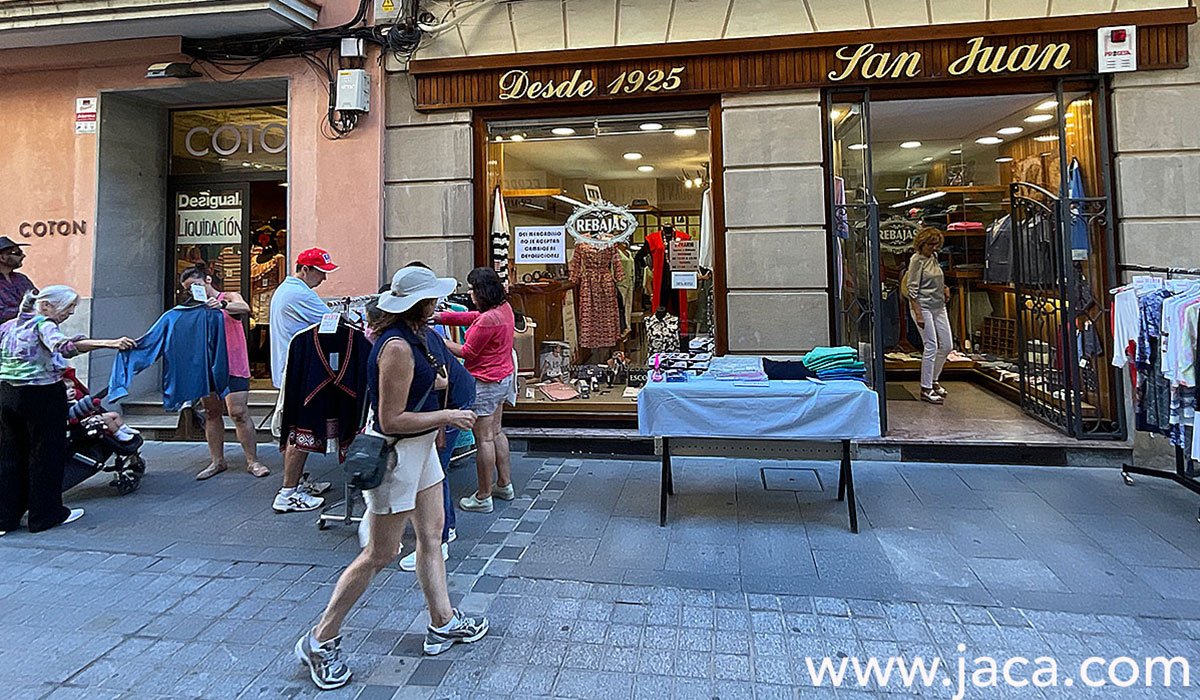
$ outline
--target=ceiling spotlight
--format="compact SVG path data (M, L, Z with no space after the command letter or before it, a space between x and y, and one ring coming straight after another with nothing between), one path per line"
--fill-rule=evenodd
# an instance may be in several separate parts
M510 140L516 142L521 142L525 138L523 134L514 134L510 136Z
M867 144L863 143L855 143L857 144L852 144L848 146L848 150L864 150L868 148Z
M1041 103L1034 108L1037 110L1044 111L1057 109L1058 105L1057 100L1048 100Z
M570 136L576 133L575 129L568 127L557 127L552 129L552 134L560 136Z
M697 132L697 130L693 128L679 128L674 130L674 135L683 138L695 136Z
M684 183L685 188L693 188L693 181L691 180L685 180Z
M502 135L497 135L494 140L497 142L503 142L504 139Z
M1027 123L1041 123L1050 121L1054 119L1054 115L1048 114L1036 114L1028 116L1023 120Z
M623 154L623 158L627 160L634 161L639 160L643 158L643 154L639 152L627 152Z
M921 147L922 143L919 141L907 141L900 144L900 148L907 149L913 149Z
M1009 127L1004 127L997 130L997 133L1004 135L1013 135L1021 133L1024 131L1024 127L1014 126L1007 126Z
M1060 138L1055 134L1046 134L1044 135L1035 136L1033 140L1039 142L1051 142L1056 141Z
M251 167L251 163L247 161L243 161L241 164L242 167Z
M1001 157L997 157L995 160L996 163L1005 163L1012 162L1015 158L1007 156L1003 156Z
M1002 143L1003 139L997 137L991 136L984 136L976 139L976 143L983 145L994 145Z
M639 128L644 131L655 131L663 129L663 125L661 123L653 122L649 122L640 124Z
M938 190L933 192L927 193L894 204L889 208L902 208L909 205L931 200L946 196L946 191Z
M832 120L836 120L840 118L842 114L841 110L833 109L829 111L829 115Z
M951 156L952 155L961 155L962 153L962 149L960 148L958 149L954 149L950 151Z
M703 182L702 178L698 177L697 177L693 180L694 186L698 187L702 186Z
M644 172L646 173L654 171L654 167L650 165L641 165L636 169L640 172Z
M931 156L926 156L928 157L922 158L923 162L927 163L932 161L935 159Z

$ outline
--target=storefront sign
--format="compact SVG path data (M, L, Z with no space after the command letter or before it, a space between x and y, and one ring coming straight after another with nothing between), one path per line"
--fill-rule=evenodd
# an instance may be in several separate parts
M76 98L75 123L75 134L96 133L97 127L98 112L97 111L98 101L96 97L87 97L83 98Z
M509 70L499 78L500 100L589 98L597 94L597 82L591 78L585 78L583 69L575 69L565 80L535 80L528 70ZM605 84L600 94L607 96L625 96L675 91L681 87L684 67L678 66L666 70L656 69L645 70L635 69L622 71Z
M919 228L915 223L899 218L884 221L879 224L880 247L884 252L900 253L909 249Z
M187 152L192 156L203 157L213 152L223 156L229 156L243 150L247 155L254 154L257 149L274 155L285 150L287 145L287 127L285 123L271 122L260 127L256 124L240 124L225 123L214 129L202 126L193 127L185 134L184 143Z
M1137 70L1137 25L1126 25L1124 26L1103 27L1097 30L1098 60L1098 71L1104 73L1132 71Z
M64 220L51 220L23 221L18 226L18 233L25 238L50 236L55 235L67 236L74 235L87 235L87 220Z
M566 229L575 240L603 247L626 240L637 228L637 220L627 209L602 201L600 204L577 207L566 223Z
M966 53L952 61L946 69L949 75L1019 73L1066 69L1071 63L1070 55L1072 48L1070 44L1053 42L1021 44L1014 47L989 45L984 37L968 39ZM827 76L830 81L837 82L853 77L868 80L880 80L921 77L923 68L923 54L919 51L900 51L896 52L876 50L876 44L868 43L856 47L844 45L835 52L836 58L846 63L841 69L830 71Z
M179 193L176 198L176 245L226 244L240 243L242 239L243 202L241 191Z
M561 226L539 227L519 227L514 228L515 240L515 255L514 260L516 264L557 264L566 263L565 228Z
M699 266L699 240L676 240L671 242L669 256L671 268L677 271L697 271Z

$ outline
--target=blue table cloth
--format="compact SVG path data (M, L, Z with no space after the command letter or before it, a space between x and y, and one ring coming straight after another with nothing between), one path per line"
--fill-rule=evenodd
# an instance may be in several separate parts
M839 380L820 383L809 381L769 381L766 386L741 386L734 382L701 378L682 382L653 382L646 385L638 396L639 434L646 436L741 438L795 440L855 440L881 437L877 394L863 383L852 380Z

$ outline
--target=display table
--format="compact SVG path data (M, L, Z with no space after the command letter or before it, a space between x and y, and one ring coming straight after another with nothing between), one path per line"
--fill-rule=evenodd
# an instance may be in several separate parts
M660 484L660 525L665 526L668 494L674 494L669 440L677 437L752 439L841 442L842 452L838 491L839 502L847 496L851 532L858 532L850 452L850 441L881 437L877 394L861 382L849 380L820 383L813 381L770 381L764 386L747 386L702 377L683 382L651 382L644 387L638 398L639 435L662 437L662 476Z

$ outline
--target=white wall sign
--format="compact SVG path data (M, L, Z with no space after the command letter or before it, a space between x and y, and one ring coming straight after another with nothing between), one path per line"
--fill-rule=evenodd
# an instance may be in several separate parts
M555 264L566 263L565 228L561 226L537 227L518 227L514 229L515 237L515 264Z
M672 289L690 290L694 290L698 288L698 274L695 272L680 272L672 271Z
M97 129L97 120L98 116L97 112L98 100L96 97L87 97L83 98L76 98L75 121L75 134L96 133Z
M1118 26L1102 27L1097 30L1098 64L1098 72L1103 73L1137 71L1137 25Z
M241 192L198 193L179 193L176 198L176 244L181 245L222 244L240 243L242 239L242 223L243 213Z

